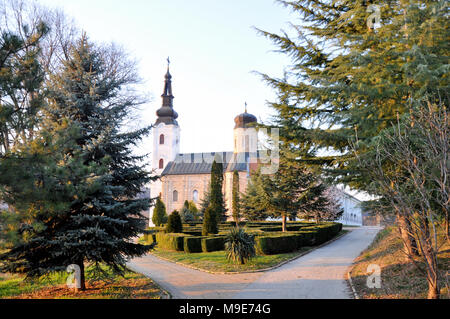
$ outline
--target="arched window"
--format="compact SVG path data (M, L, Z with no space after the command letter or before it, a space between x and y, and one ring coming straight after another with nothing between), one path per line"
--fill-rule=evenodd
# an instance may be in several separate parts
M160 159L159 164L159 169L163 169L164 167L164 160L162 159Z
M160 137L160 142L159 140L160 145L163 145L165 142L165 138L164 134L161 134Z
M198 192L199 191L195 190L193 192L193 200L194 202L198 202Z
M178 200L178 193L175 189L175 191L173 191L173 202L177 202Z

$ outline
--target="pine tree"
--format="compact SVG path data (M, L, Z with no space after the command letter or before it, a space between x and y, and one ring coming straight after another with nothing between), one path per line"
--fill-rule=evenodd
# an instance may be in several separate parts
M182 222L179 212L176 210L174 210L169 216L167 225L166 230L167 233L182 233L183 229Z
M27 25L24 21L21 30L22 34L18 34L9 29L9 25L0 26L0 120L0 154L2 155L20 144L26 143L28 140L32 140L38 124L40 111L44 103L44 89L43 91L45 73L39 60L43 41L49 30L45 23L36 20L33 25Z
M280 35L260 30L261 34L271 40L285 54L292 58L293 64L286 71L284 77L279 79L262 74L264 80L277 91L278 99L270 104L277 114L273 125L280 128L280 140L291 147L291 151L315 168L319 174L328 176L336 183L343 183L359 190L370 192L372 179L359 162L371 161L376 154L377 140L382 132L396 123L398 117L409 114L411 101L427 101L438 104L443 100L447 109L449 100L448 61L449 43L448 39L449 21L447 16L448 2L442 1L404 0L386 3L345 1L333 3L326 1L278 1L288 7L299 17L300 23L294 26L292 35L285 32ZM379 20L379 26L371 26L374 18ZM407 233L409 227L400 225L402 232ZM394 169L395 165L385 165L386 170ZM391 214L401 216L400 212L394 209ZM409 246L414 246L411 236Z
M278 100L270 104L277 114L273 125L280 128L280 140L291 147L291 151L310 164L339 181L364 191L372 180L360 167L356 156L373 156L372 142L384 128L394 125L398 116L409 112L408 100L413 99L422 100L426 97L434 103L449 92L448 75L448 61L449 43L448 39L449 21L446 15L448 8L446 1L418 1L403 0L394 2L344 1L338 2L302 0L298 1L278 1L290 8L300 21L291 32L285 32L281 35L260 30L260 34L268 38L285 54L292 58L293 64L286 70L284 79L262 75L265 81L277 91ZM379 25L375 28L369 28L376 5L381 11ZM352 146L356 140L358 144L356 152ZM317 151L326 149L335 151L326 153ZM322 171L323 164L327 169Z
M233 177L232 200L232 214L235 221L237 227L239 226L239 222L241 213L240 196L239 185L239 172L234 170Z
M160 197L158 197L156 201L155 206L153 212L152 221L155 226L161 226L161 225L166 223L168 218L165 205L162 201Z
M250 217L257 214L267 217L281 217L282 221L282 230L286 231L287 218L291 216L310 216L311 213L316 217L321 214L325 215L330 207L330 202L325 194L326 188L317 175L310 170L305 164L291 157L284 147L280 151L279 167L276 173L272 175L262 175L260 170L254 173L246 193L243 198L244 206L247 210L246 215Z
M253 221L262 221L266 219L272 215L267 211L263 203L264 196L266 196L265 187L265 182L264 177L261 173L260 169L256 170L258 171L254 171L247 186L245 193L242 194L241 202L242 204L242 215L246 220Z
M84 276L84 262L92 263L97 271L101 272L100 263L109 266L115 273L123 274L127 259L146 253L151 248L131 241L145 229L145 217L140 213L149 207L150 199L135 199L143 186L152 180L141 162L145 157L133 155L131 148L148 132L149 128L128 132L122 132L130 111L142 101L137 96L124 89L136 82L137 77L121 52L112 47L107 50L93 47L84 35L72 49L60 73L52 76L49 97L49 105L45 112L45 120L40 138L28 148L28 162L37 157L35 170L20 179L30 182L24 185L39 185L35 191L25 188L26 194L20 184L10 183L13 190L9 199L15 206L22 223L17 229L18 240L2 257L2 270L26 273L30 278L56 271L65 270L68 265L75 264L81 268L81 289L85 289Z

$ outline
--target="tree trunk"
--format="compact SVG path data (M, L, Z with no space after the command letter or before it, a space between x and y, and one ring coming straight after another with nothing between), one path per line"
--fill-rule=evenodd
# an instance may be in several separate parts
M449 225L449 215L447 211L446 215L445 224L446 233L447 241L450 241Z
M406 251L409 256L419 256L419 251L418 251L416 239L412 235L412 231L411 226L409 220L400 214L397 214L398 223L400 234L402 238L404 245Z
M282 215L282 232L286 232L287 230L286 224L287 220L286 222L287 217L285 213L283 214Z
M440 290L438 286L437 281L430 282L429 280L428 290L428 294L427 298L430 299L440 299Z
M422 228L421 237L422 237L420 241L423 255L425 260L426 268L426 273L428 284L428 299L440 299L439 277L436 252L433 248L433 240L432 242L428 220L425 216L422 223L421 222Z
M79 262L78 265L80 268L80 286L79 290L81 291L85 291L86 290L85 279L85 271L84 262L83 260Z

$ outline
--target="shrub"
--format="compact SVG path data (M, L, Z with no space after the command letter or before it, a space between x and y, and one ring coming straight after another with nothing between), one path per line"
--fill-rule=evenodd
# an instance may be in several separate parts
M176 210L172 212L168 219L166 230L167 233L181 233L182 231L182 225L181 218L178 212Z
M225 239L225 249L227 253L227 259L236 262L240 262L241 264L245 264L245 262L252 258L256 255L255 245L255 241L253 236L248 234L241 228L233 228L230 232Z
M156 234L156 239L158 247L169 250L182 251L184 251L184 239L185 237L189 237L189 235L172 233L161 233L161 232Z
M221 251L225 249L225 237L207 237L209 238L204 238L201 240L202 250L204 252L206 252Z
M202 236L206 236L210 234L218 234L217 218L214 210L210 207L207 207L205 211L203 221Z
M203 237L184 237L184 251L187 253L197 253L202 252L202 241Z
M161 226L161 225L166 223L168 218L168 217L166 213L166 209L164 204L159 197L158 197L156 201L155 208L154 208L152 217L152 221L155 226Z
M286 253L291 252L297 250L298 246L298 240L299 234L281 234L279 235L266 236L256 237L256 245L258 252L266 255L275 254Z

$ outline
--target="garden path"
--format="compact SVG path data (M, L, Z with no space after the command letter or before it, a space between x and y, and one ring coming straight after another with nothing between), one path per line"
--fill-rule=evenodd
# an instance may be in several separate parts
M191 299L283 299L345 299L352 298L350 290L345 280L345 276L354 259L366 248L370 245L380 228L376 227L361 227L359 228L349 228L350 232L344 236L299 258L280 267L266 272L250 273L228 275L222 274L212 274L196 270L163 260L151 255L134 259L127 265L133 270L143 274L151 278L172 295L172 298Z

